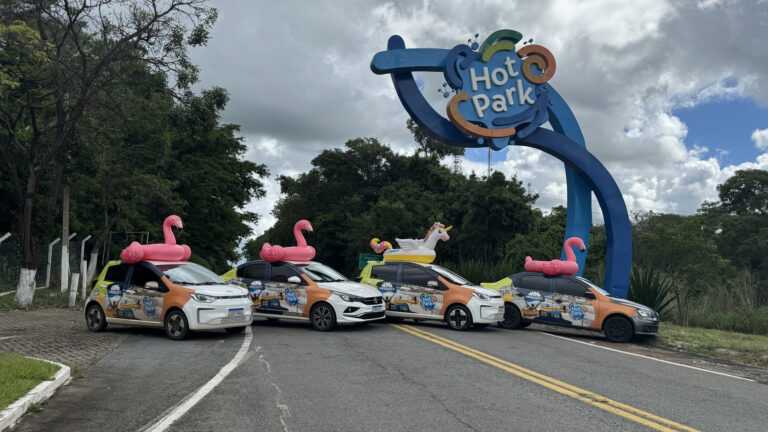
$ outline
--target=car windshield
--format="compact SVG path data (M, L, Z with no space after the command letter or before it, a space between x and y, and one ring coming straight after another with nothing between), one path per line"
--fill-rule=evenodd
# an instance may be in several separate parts
M595 284L587 279L582 277L576 277L581 281L587 283L590 287L596 290L600 293L606 296L611 297L612 297L612 295Z
M299 264L295 264L302 272L310 277L310 279L316 282L339 282L348 281L348 279L333 269L323 264L312 262L313 263Z
M197 264L191 263L176 263L172 264L156 264L155 266L173 283L181 285L226 285L226 282L213 272Z
M440 267L436 265L432 265L428 267L437 272L445 278L450 282L460 285L474 285L469 281L447 269Z

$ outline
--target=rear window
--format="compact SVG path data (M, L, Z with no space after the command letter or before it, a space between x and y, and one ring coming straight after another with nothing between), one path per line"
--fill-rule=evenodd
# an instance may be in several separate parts
M550 279L542 276L523 276L518 285L519 288L531 290L549 292L550 290Z
M376 265L371 267L371 278L383 280L388 281L396 281L397 271L397 265Z
M242 271L240 276L247 279L258 280L263 280L265 276L266 268L266 263L256 263L252 264L248 264L238 270L238 272Z
M110 266L107 270L105 277L105 281L116 282L124 282L126 278L127 272L129 265L125 264L119 264L117 265Z

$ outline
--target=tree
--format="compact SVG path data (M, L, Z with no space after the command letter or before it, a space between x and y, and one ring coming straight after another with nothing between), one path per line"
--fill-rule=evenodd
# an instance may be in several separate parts
M464 155L466 150L462 147L459 147L446 144L428 135L409 117L405 125L412 134L415 142L417 144L416 155L424 155L422 156L441 158L451 155Z
M768 216L768 170L750 169L748 170L739 170L722 184L717 187L721 205L729 214L736 215L751 215Z
M76 130L85 112L101 94L106 94L119 83L123 75L114 72L122 63L144 61L153 69L175 77L178 88L182 90L196 80L197 71L186 54L187 47L201 45L207 41L209 29L217 17L215 9L204 7L204 0L146 0L124 1L96 0L74 4L67 0L55 2L24 0L11 0L0 3L0 18L2 45L3 84L0 104L0 151L13 185L22 261L15 301L23 307L31 304L34 293L34 279L40 251L39 243L52 228L65 169L77 145ZM7 37L8 32L19 37Z

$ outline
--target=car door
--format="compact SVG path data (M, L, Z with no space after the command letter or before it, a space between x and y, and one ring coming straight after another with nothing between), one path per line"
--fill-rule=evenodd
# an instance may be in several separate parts
M160 322L163 308L163 291L168 292L161 279L162 275L149 264L145 263L139 263L134 265L131 271L128 285L125 292L125 298L124 303L120 308L120 314L125 315L124 318L153 322Z
M390 309L390 302L399 290L398 274L401 265L397 263L386 263L384 264L371 266L370 273L369 284L377 288L382 294L387 310L397 311L397 306L393 303Z
M551 297L561 310L563 319L570 321L574 326L585 327L590 327L595 318L595 308L591 301L584 296L584 292L588 290L588 286L576 280L562 276L554 279L555 285L555 294Z
M288 263L272 263L269 267L269 280L265 292L262 296L262 307L266 304L268 308L285 316L301 317L306 303L307 295L303 277L301 276L301 272L292 265ZM293 277L297 278L302 282L298 283L293 283L288 280Z
M104 280L98 287L99 292L103 294L102 305L106 317L113 318L117 318L117 312L120 304L123 300L124 294L127 284L127 280L131 266L127 264L119 264L108 267Z
M560 312L555 313L551 297L553 290L550 277L542 275L533 274L523 276L517 280L517 290L522 296L523 306L521 313L523 318L539 322L554 323L558 323L556 319Z
M443 288L439 282L437 275L425 268L416 264L404 263L402 269L400 291L406 293L405 298L409 300L409 308L411 312L422 317L429 318L442 317L441 313L443 301Z
M267 269L267 263L263 261L257 261L255 262L248 263L237 269L237 276L240 282L246 290L247 288L252 299L259 297L266 286L264 282Z

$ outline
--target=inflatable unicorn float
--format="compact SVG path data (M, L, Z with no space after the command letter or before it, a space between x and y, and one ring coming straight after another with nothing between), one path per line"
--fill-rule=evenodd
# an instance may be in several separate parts
M429 230L424 239L403 239L395 238L400 249L393 249L391 243L387 241L381 241L377 238L371 239L370 244L371 248L377 253L383 253L384 261L405 261L425 263L430 263L434 261L436 254L434 250L438 240L448 241L450 238L447 232L453 227L451 226L447 227L439 222L435 222Z
M562 261L558 259L547 261L534 261L530 256L526 256L525 261L525 270L532 272L541 272L550 275L556 275L560 274L567 275L572 275L578 272L579 268L573 248L578 246L583 253L586 249L583 240L577 237L570 237L565 241L564 245L567 261Z
M165 219L163 226L163 230L165 242L161 244L151 244L143 245L135 241L122 251L120 255L121 260L129 264L134 264L144 260L171 261L187 261L191 255L191 249L186 245L177 245L175 237L172 231L172 226L182 230L183 226L180 216L172 215Z
M302 233L302 229L312 233L313 229L309 221L305 220L300 220L294 226L294 235L297 242L297 246L291 247L284 247L277 245L271 245L268 243L264 243L260 252L260 257L266 261L270 262L283 261L311 261L315 256L315 250L312 246L308 246L306 241Z

